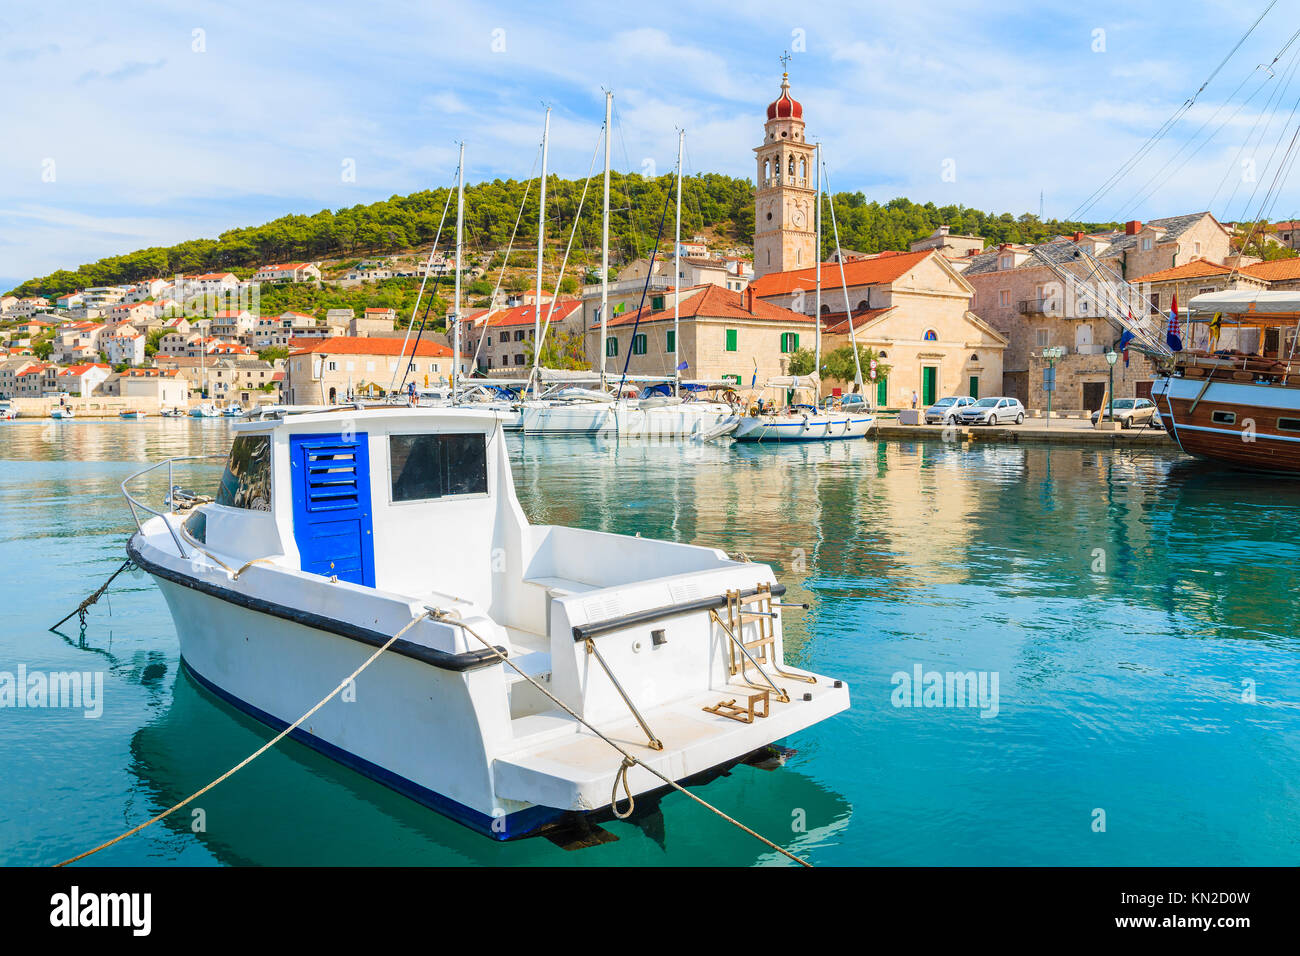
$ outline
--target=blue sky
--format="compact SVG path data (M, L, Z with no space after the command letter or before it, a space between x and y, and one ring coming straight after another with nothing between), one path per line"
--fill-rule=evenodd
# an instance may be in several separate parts
M10 0L0 11L1 119L6 141L0 152L0 285L114 254L262 222L282 214L343 207L451 182L458 138L467 143L467 180L528 176L540 136L543 100L553 106L551 169L569 177L587 173L603 115L603 86L616 92L615 166L623 170L672 169L678 126L687 129L688 172L716 171L750 178L765 106L778 93L781 51L791 49L792 93L805 104L809 136L823 141L832 184L882 201L899 196L1015 213L1037 211L1042 190L1047 216L1067 216L1197 88L1269 0L1183 0L1179 2L1002 3L790 2L611 4L606 2L530 3L199 3L125 2L73 6ZM1089 212L1089 219L1148 218L1210 208L1223 219L1255 212L1241 160L1255 158L1258 183L1300 87L1297 77L1273 126L1256 127L1268 99L1288 78L1255 72L1300 25L1300 12L1282 0L1162 145ZM1300 189L1287 185L1272 208L1272 219L1300 214ZM1202 123L1211 131L1224 128L1183 163Z

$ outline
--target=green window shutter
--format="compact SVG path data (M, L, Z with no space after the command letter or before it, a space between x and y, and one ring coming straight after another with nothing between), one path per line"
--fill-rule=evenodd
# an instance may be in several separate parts
M725 329L725 351L732 352L737 351L737 330L733 329Z
M792 345L791 352L798 351L799 347L799 333L791 333L792 337Z
M646 343L646 335L642 333L634 336L632 342L632 354L637 355L645 355L647 350Z
M676 351L675 331L669 329L666 334L666 352L671 353L675 353Z
M606 342L606 357L616 357L618 354L618 342L617 338L613 336L608 336Z
M664 307L664 296L653 296L651 302L653 312L654 311L661 311Z

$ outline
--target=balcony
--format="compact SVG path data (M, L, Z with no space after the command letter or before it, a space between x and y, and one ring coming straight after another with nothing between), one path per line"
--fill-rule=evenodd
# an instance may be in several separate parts
M1024 315L1059 315L1060 307L1060 300L1054 297L1019 300L1017 313Z

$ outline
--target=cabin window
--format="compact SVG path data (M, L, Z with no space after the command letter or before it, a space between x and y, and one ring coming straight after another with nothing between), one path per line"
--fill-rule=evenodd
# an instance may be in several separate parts
M202 544L206 544L206 512L200 510L196 510L185 520L184 525L185 530L190 537Z
M393 502L427 500L457 495L487 494L486 439L483 433L456 434L394 435L390 437L390 474Z
M1234 412L1220 411L1214 411L1212 414L1212 423L1230 425L1235 424L1236 417Z
M1278 418L1278 429L1284 431L1300 432L1300 418Z
M219 505L258 511L271 511L271 461L269 436L263 435L246 435L234 438L226 467L221 480L216 500Z

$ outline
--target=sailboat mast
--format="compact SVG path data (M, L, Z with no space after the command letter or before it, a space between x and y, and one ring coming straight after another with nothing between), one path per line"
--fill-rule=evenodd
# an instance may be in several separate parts
M546 182L547 178L549 123L551 108L547 106L545 115L542 151L539 199L538 242L536 261L536 288L533 350L534 358L532 373L534 396L538 392L537 379L540 362L542 283L545 230Z
M459 386L459 364L461 353L461 289L462 277L464 186L464 141L460 143L457 196L457 208L453 318L453 349L451 379L452 383L452 403L456 403Z
M829 198L829 203L841 282L842 293L844 297L846 318L849 326L850 342L854 356L855 372L855 386L860 389L863 385L862 370L859 356L844 270L842 250L840 244L834 206L833 193ZM830 193L829 178L827 174L828 193Z
M822 225L820 143L815 144L815 189L816 193L815 226L816 237L814 254L816 262L815 273L814 331L815 353L814 374L818 382L818 399L820 404L821 391L820 385L822 340L821 317L821 233Z
M610 187L610 170L612 105L613 93L606 90L605 128L604 133L604 174L603 197L602 232L600 329L599 353L600 357L600 389L604 390L606 383L606 357L608 298Z
M684 130L679 130L679 144L677 162L675 243L674 264L674 350L673 354L674 368L674 396L679 395L680 391L680 343L679 314L681 273L680 264L681 238L681 212L682 172L684 141Z

